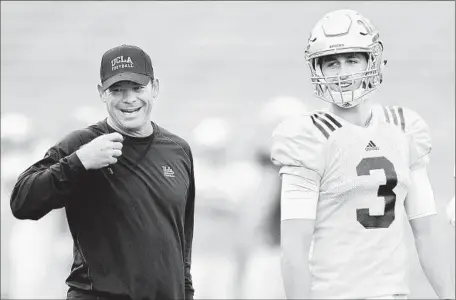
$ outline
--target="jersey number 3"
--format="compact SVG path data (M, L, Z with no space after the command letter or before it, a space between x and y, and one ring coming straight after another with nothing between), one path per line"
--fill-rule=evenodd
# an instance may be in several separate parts
M395 218L395 209L396 195L393 191L397 184L397 175L394 166L389 160L384 157L371 157L362 159L357 168L357 176L365 176L370 175L371 170L383 169L386 176L386 184L379 186L377 193L378 197L383 197L385 201L385 205L384 214L380 216L371 216L368 208L357 209L357 221L367 229L387 228L391 225Z

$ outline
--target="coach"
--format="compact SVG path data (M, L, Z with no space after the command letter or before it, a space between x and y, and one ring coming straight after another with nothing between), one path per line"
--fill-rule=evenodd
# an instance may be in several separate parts
M89 127L71 132L47 151L43 159L32 165L19 176L11 197L11 208L15 218L38 220L54 209L65 208L69 226L74 243L74 260L70 274L66 281L69 287L67 299L192 299L194 293L190 271L191 252L194 218L194 201L195 189L192 153L186 141L150 121L150 114L159 89L159 81L155 78L150 57L138 47L123 45L109 50L102 57L100 74L102 83L98 87L100 97L107 109L107 118Z

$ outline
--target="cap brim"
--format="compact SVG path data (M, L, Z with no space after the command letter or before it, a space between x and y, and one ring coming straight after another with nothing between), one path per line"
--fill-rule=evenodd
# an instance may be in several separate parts
M131 81L141 85L146 85L150 82L151 78L147 75L135 73L125 72L124 73L120 73L113 76L109 78L102 83L102 87L104 91L105 90L115 83L122 81Z

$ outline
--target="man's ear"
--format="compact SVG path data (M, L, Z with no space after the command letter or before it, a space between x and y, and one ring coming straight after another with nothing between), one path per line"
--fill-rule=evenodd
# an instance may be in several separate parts
M98 90L100 98L104 103L105 101L105 100L103 96L104 92L102 87L101 85L97 85Z
M159 92L159 80L156 78L154 78L151 83L152 85L152 94L153 98L156 98L158 96Z

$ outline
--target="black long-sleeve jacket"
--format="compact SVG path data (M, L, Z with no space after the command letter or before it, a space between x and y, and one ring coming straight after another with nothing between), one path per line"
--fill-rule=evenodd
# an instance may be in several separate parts
M47 151L45 157L30 167L20 175L11 195L11 208L15 218L38 220L54 209L65 207L68 223L74 242L74 260L67 285L85 290L107 292L114 295L122 295L132 299L192 299L194 293L190 271L192 238L193 232L195 187L192 154L189 145L182 139L153 123L154 131L153 135L143 138L124 137L122 153L117 163L98 170L85 170L75 151L99 135L115 132L104 120L84 129L72 132Z

